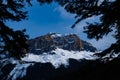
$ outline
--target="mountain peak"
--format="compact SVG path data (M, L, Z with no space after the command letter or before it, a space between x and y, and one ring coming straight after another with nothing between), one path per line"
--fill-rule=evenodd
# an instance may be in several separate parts
M40 36L36 38L29 40L28 43L30 47L30 53L40 54L44 52L49 52L56 49L56 48L60 48L65 50L74 51L80 51L82 50L89 51L93 52L97 50L96 48L91 45L91 44L87 42L82 40L75 34L62 35L58 33L54 33L52 32L45 35L41 36Z

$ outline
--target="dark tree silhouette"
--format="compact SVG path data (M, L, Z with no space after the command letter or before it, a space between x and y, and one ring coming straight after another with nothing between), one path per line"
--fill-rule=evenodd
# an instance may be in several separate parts
M117 40L116 43L112 44L109 48L103 51L100 55L101 56L103 56L107 54L108 53L110 53L112 55L114 53L119 53L120 51L120 0L49 0L50 3L50 1L53 2L51 1L59 2L57 3L64 7L67 12L74 14L76 14L77 21L73 24L71 28L74 28L75 27L77 23L81 22L81 21L94 16L100 16L100 22L95 22L94 20L94 23L88 23L88 24L85 28L84 32L87 33L89 39L90 38L94 38L98 40L102 38L103 36L108 34L114 30L112 29L116 29L115 34L114 32L114 36L116 39ZM42 0L42 3L43 2L47 0ZM38 0L40 1L41 1L41 0ZM103 43L102 45L104 45Z
M27 5L32 6L31 1L29 0L0 0L0 54L5 53L9 53L9 57L11 57L11 56L15 58L19 59L24 56L27 52L28 50L28 46L26 42L27 42L28 36L24 34L25 30L21 30L23 31L19 30L15 31L8 26L6 25L6 21L16 21L18 22L22 20L27 19L27 11L24 10L26 6ZM40 3L41 4L46 2L49 3L52 1L50 0L38 0Z
M27 5L32 6L31 1L29 0L0 0L0 54L5 53L9 53L10 58L11 56L15 58L19 59L25 55L27 53L28 49L27 41L28 37L25 33L24 34L25 30L19 30L15 31L8 26L6 25L6 21L16 21L18 22L22 20L27 19L27 11L24 10ZM49 3L52 1L50 0L38 0L40 3L41 4L46 2Z
M7 26L6 25L6 21L10 21L8 20L15 21L20 21L27 18L27 11L25 11L22 9L26 6L24 5L27 4L31 5L29 0L0 0L0 52L1 54L4 53L8 52L10 56L12 56L18 59L20 59L20 57L24 56L26 53L28 49L27 43L26 43L28 36L24 34L25 30L21 31L20 30L16 31L13 30Z

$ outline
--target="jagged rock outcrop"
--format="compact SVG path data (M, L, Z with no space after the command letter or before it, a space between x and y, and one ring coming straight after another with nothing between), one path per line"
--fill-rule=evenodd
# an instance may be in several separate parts
M30 53L40 54L44 52L49 52L57 48L57 47L60 48L71 51L71 50L75 51L79 51L84 50L93 52L97 50L95 47L94 47L89 43L85 41L81 40L80 39L76 34L74 34L64 35L64 36L60 34L54 33L48 33L50 34L46 34L46 35L35 38L28 41L29 46L30 50Z

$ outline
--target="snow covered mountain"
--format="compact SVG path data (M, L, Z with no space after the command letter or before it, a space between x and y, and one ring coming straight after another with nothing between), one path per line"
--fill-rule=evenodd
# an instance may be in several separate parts
M57 49L55 48L60 48L65 50L74 51L82 51L82 50L86 51L95 52L97 49L94 47L89 43L80 39L76 34L73 34L63 35L55 33L48 33L50 34L46 34L46 35L35 38L28 41L28 43L30 47L30 53L39 54L44 53L42 52L47 52Z
M84 66L86 63L82 62L82 60L95 60L99 57L93 56L93 55L96 50L96 48L91 45L92 44L85 42L87 41L80 40L76 34L72 34L63 36L59 34L53 33L51 33L46 35L38 37L34 39L29 40L28 43L30 46L30 53L28 54L20 60L16 60L13 58L5 58L3 54L2 57L4 57L3 60L0 61L0 79L5 80L67 80L66 78L64 79L57 79L57 77L65 76L63 75L68 75L75 71L80 67ZM75 79L70 79L73 80Z

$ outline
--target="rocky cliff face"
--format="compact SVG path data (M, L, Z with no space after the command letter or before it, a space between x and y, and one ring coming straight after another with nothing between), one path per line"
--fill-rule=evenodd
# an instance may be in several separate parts
M30 49L30 53L40 54L44 52L49 52L57 48L60 48L71 51L79 51L84 50L93 52L96 51L96 48L91 45L91 44L87 42L82 40L75 34L64 35L64 36L60 34L54 33L51 33L47 34L43 36L38 37L30 40L28 42Z

